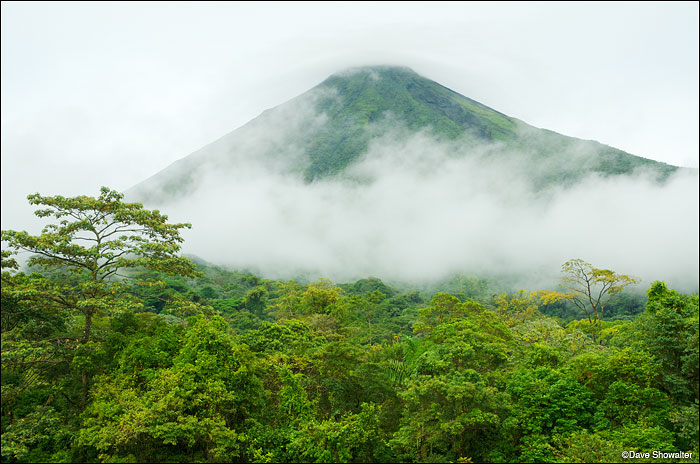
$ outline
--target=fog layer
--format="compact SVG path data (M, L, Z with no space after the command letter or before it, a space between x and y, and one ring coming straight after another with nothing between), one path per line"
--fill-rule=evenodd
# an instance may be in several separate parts
M228 170L212 164L198 172L197 188L183 199L159 207L174 220L192 222L193 228L185 233L184 251L223 266L254 271L271 278L327 277L340 282L371 276L395 282L427 282L458 273L523 275L522 286L546 284L533 276L556 277L562 262L577 257L602 267L641 277L646 281L663 280L684 291L698 291L698 171L680 171L661 185L650 173L604 177L592 173L573 185L541 188L531 182L531 175L547 169L547 163L539 164L526 154L510 152L498 145L480 145L467 140L447 141L434 139L429 130L409 133L397 124L394 130L384 130L370 144L365 155L340 175L308 184L297 171L272 168L267 158L239 157ZM558 162L577 163L587 154L573 151L562 154ZM256 131L257 137L265 137L266 131Z

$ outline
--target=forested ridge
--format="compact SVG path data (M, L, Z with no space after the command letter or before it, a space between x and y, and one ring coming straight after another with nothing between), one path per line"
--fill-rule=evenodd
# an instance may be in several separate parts
M634 459L638 462L698 462L699 383L698 296L680 293L657 280L641 295L633 291L635 279L573 259L565 264L563 283L578 270L609 293L610 303L578 308L573 292L503 290L496 281L463 275L429 288L393 285L371 277L350 283L282 281L224 269L180 256L180 230L188 224L169 224L165 215L122 201L122 194L103 188L99 198L28 197L49 224L39 236L3 229L2 278L2 461L16 462L619 462L623 451L692 453L691 459ZM14 252L33 256L21 270Z

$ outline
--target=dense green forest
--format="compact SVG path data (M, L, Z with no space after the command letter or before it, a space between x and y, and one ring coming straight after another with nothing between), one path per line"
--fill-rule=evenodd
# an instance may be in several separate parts
M368 278L351 283L275 281L248 273L231 271L179 256L183 224L169 224L165 215L122 201L122 195L104 188L99 198L28 197L48 224L40 236L8 230L2 231L2 460L8 462L574 462L621 462L623 451L692 453L691 459L638 459L634 462L698 462L699 383L698 296L682 294L657 280L643 293L632 291L635 279L573 260L564 265L563 285L582 274L600 286L610 303L579 307L571 291L514 292L489 279L460 275L431 287L411 288ZM33 256L20 271L14 252Z

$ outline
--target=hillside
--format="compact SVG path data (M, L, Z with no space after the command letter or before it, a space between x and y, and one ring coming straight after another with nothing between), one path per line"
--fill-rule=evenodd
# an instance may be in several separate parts
M314 88L292 100L264 112L252 121L171 165L128 191L128 197L153 203L163 203L195 191L208 173L214 171L221 175L238 170L242 164L258 163L265 169L301 176L307 183L339 175L366 153L373 142L390 133L413 134L423 131L438 141L458 147L459 156L470 156L477 148L487 147L491 158L514 160L523 170L522 175L537 188L573 183L592 171L606 176L628 174L641 167L654 171L659 180L665 179L676 167L639 157L596 142L578 139L534 127L457 93L404 67L376 66L346 70L333 75Z

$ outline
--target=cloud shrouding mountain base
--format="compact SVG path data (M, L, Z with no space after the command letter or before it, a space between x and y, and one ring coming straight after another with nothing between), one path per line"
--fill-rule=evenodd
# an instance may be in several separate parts
M159 206L174 220L192 222L193 230L185 232L184 251L221 265L252 270L270 278L327 277L341 282L373 275L391 281L422 282L436 280L457 272L532 276L542 273L555 277L563 261L579 257L593 264L649 280L666 280L671 285L690 292L698 289L698 171L680 171L660 185L645 171L631 176L602 177L592 174L571 185L536 189L527 174L548 169L495 145L481 146L436 140L425 131L411 134L398 130L373 139L365 156L340 175L307 184L299 175L286 174L255 161L239 161L234 170L208 170L198 181L199 188L185 199ZM561 159L571 161L571 156L587 156L569 152ZM539 286L533 279L521 282Z

